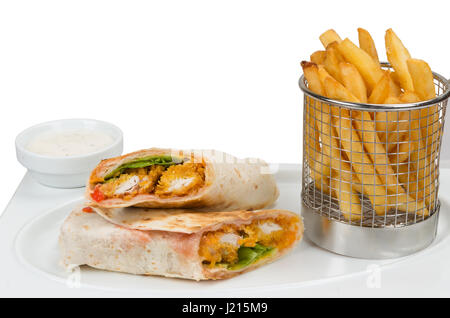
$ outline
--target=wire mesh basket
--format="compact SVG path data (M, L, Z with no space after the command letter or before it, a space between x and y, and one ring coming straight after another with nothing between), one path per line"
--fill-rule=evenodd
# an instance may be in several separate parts
M302 75L299 84L304 93L303 134L302 211L305 222L306 235L319 246L343 255L366 258L388 258L406 255L424 248L432 242L436 234L440 204L438 199L439 181L439 158L445 119L446 108L450 90L448 80L433 72L436 97L429 101L405 104L384 104L380 105L353 103L334 100L315 94L307 88L307 83ZM387 63L383 63L383 69L391 68Z

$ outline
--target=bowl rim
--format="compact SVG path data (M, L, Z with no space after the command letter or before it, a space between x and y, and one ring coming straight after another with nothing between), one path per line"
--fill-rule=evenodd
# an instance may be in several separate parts
M105 121L89 118L68 118L64 119L61 119L49 121L44 122L33 125L25 129L18 134L15 139L15 145L17 150L29 156L35 157L40 159L53 160L65 160L82 159L102 154L102 153L107 152L115 148L120 145L123 141L123 133L121 129L117 126L111 123ZM97 124L108 126L117 132L117 136L118 137L114 138L114 142L110 145L97 151L79 155L69 156L60 156L62 157L44 155L33 152L26 149L20 142L25 136L29 134L34 130L41 127L63 122L77 122L77 121L81 122L84 121L88 121L93 122Z

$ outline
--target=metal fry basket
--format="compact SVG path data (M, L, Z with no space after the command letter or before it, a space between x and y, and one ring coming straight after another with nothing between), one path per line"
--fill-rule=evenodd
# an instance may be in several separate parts
M319 246L336 253L354 257L375 259L399 257L416 252L431 244L436 235L440 205L438 198L439 182L439 159L447 104L450 93L449 82L439 74L433 73L436 94L436 98L422 102L374 105L337 101L316 94L309 90L304 76L300 78L299 85L304 94L303 133L302 212L307 237ZM383 68L390 69L389 64L383 62Z

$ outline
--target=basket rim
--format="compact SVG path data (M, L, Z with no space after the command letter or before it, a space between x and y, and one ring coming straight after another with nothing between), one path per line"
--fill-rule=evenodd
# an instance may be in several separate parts
M344 106L348 108L360 110L383 111L389 110L393 111L400 110L408 110L425 108L432 105L435 105L448 99L450 95L450 82L444 77L438 73L432 72L435 79L444 84L445 88L442 94L430 100L414 103L392 104L379 104L359 103L342 101L333 99L317 94L313 92L306 86L305 81L304 75L301 75L299 82L299 86L303 93L320 101L332 104L339 106ZM382 66L391 68L390 64L386 62L380 62Z

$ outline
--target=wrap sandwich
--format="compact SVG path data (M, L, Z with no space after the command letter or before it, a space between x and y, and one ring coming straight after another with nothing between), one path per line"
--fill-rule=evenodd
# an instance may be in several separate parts
M133 207L112 209L79 207L68 216L61 228L59 240L63 265L68 269L81 265L88 265L92 267L106 270L146 275L155 275L196 280L213 280L229 278L248 271L275 260L290 251L301 238L303 233L303 223L296 213L284 210L239 211L227 212L195 212L183 210L155 210Z
M263 208L275 202L279 193L273 176L269 171L267 164L257 159L240 160L223 152L202 150L188 151L152 148L105 160L100 163L92 172L87 185L87 198L92 201L91 205L109 208L134 206L154 208L203 208L207 210L247 210Z

